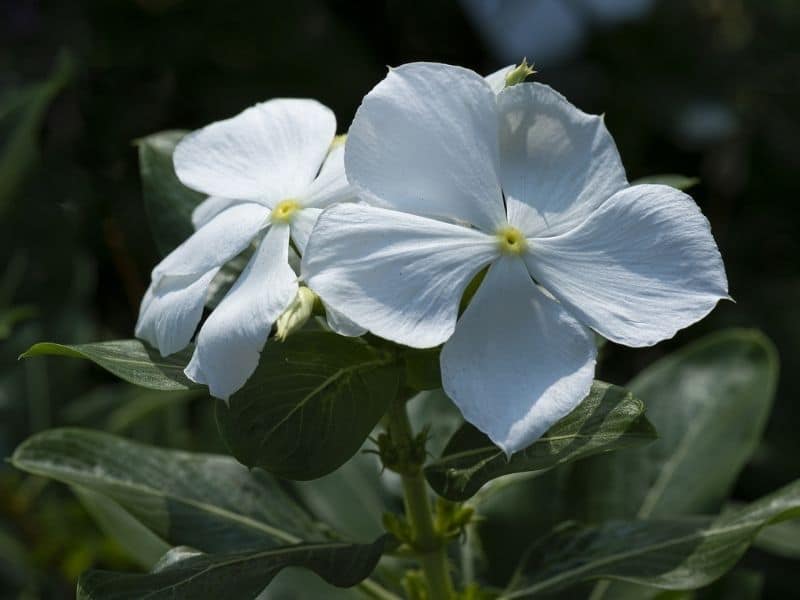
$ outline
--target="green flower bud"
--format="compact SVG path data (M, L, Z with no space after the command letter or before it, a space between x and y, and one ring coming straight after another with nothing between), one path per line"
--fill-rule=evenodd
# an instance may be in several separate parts
M510 87L526 80L530 76L536 73L536 72L532 65L528 65L526 57L520 64L506 75L506 80L505 87Z

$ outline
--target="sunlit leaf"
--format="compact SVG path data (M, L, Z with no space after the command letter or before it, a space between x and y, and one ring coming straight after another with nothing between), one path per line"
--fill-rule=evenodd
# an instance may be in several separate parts
M650 442L656 438L656 432L644 416L645 406L626 389L600 382L595 382L589 395L575 410L555 425L532 445L513 455L510 459L485 436L469 424L465 424L453 435L440 458L426 466L425 474L430 484L440 495L455 501L468 499L490 480L515 473L541 471L595 454Z
M191 357L193 350L192 345L167 357L162 357L159 352L140 341L130 339L74 345L65 345L48 342L37 343L22 354L20 358L50 355L88 359L125 381L148 388L160 390L183 390L200 387L189 380L183 372Z

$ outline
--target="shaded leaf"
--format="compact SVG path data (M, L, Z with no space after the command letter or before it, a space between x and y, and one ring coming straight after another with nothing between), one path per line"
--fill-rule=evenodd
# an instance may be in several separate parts
M145 208L156 245L160 252L165 255L195 232L191 220L192 211L206 196L188 188L179 181L174 171L172 157L176 144L189 132L174 130L156 133L135 141L138 148L140 170Z
M754 546L769 553L786 558L796 560L800 560L800 522L796 521L785 521L769 527L760 532L755 541Z
M644 405L625 389L601 382L595 382L589 395L575 410L555 425L532 445L513 455L510 459L484 435L471 425L465 424L454 434L439 459L426 466L425 475L436 492L450 500L459 501L468 499L490 480L515 473L541 471L595 454L649 442L656 438L656 433L644 415Z
M723 515L715 520L686 517L669 520L612 521L593 527L568 527L535 546L524 557L519 571L501 599L524 598L555 591L583 581L600 578L612 578L664 589L678 590L695 589L709 584L734 566L763 527L783 520L800 517L800 480L734 512Z
M220 400L217 405L217 418L221 434L234 456L249 467L257 466L282 477L304 480L317 478L336 469L357 452L396 394L398 374L391 355L372 347L359 338L347 338L323 331L300 331L283 342L269 342L262 353L259 366L243 388L231 397L229 406Z
M27 305L21 305L4 309L0 309L0 341L7 339L10 335L13 328L16 324L36 316L38 312L35 306Z
M713 334L655 363L630 382L629 389L648 404L648 417L658 430L659 440L636 452L608 457L597 457L576 466L572 479L572 497L581 499L578 516L581 521L597 522L610 518L639 518L716 512L760 440L771 406L777 379L777 356L772 344L760 332L736 329Z
M167 357L162 357L159 352L140 341L132 339L74 345L65 345L48 342L37 343L20 356L20 358L48 355L52 355L88 359L120 378L130 383L157 390L182 390L201 387L189 380L184 373L184 369L188 363L193 352L193 345Z
M683 191L690 189L699 183L700 179L696 177L690 177L678 174L661 174L643 177L631 182L631 185L644 184L660 184L669 186L677 189Z
M384 541L382 537L373 543L364 545L340 543L312 544L293 546L256 552L219 555L194 555L182 552L179 561L176 556L169 557L160 564L158 570L148 574L130 574L105 571L90 571L82 576L78 583L77 599L129 600L191 598L195 600L216 600L223 597L238 598L255 598L283 568L298 565L312 571L329 583L341 587L350 587L364 580L374 569L383 551Z
M73 428L50 430L34 435L18 447L11 459L13 465L28 472L85 488L110 498L158 536L173 545L187 545L209 552L226 552L296 543L305 539L321 539L322 535L306 513L293 503L277 483L264 473L250 471L229 457L161 449L133 442L102 432Z
M71 79L75 67L70 55L62 53L58 58L52 74L46 81L21 89L8 92L0 98L0 137L3 141L0 151L0 214L6 209L38 158L38 147L37 138L50 104Z
M109 498L82 486L72 486L72 490L85 508L105 535L114 540L122 547L133 560L146 569L151 569L170 548L169 544L146 527L118 504Z

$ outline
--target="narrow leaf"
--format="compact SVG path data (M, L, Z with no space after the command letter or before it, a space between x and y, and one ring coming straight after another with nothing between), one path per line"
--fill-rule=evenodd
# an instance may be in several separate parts
M66 428L50 430L34 435L17 448L11 459L13 465L28 472L82 487L110 498L158 536L173 545L187 545L209 552L228 552L296 543L304 539L321 539L322 535L306 513L290 500L278 483L264 473L248 470L229 457L161 449L133 442L98 431Z
M779 490L734 512L725 514L711 522L707 519L687 517L669 520L612 521L593 527L571 527L556 534L530 550L524 558L520 570L501 599L524 598L556 591L583 581L600 578L612 578L663 589L678 590L694 589L707 585L732 568L745 552L761 529L769 524L800 517L800 479Z
M162 357L158 351L137 340L119 340L75 345L65 345L48 342L37 343L20 356L20 358L48 355L53 355L87 359L100 366L123 380L143 387L160 390L183 390L200 387L189 380L184 374L183 370L190 360L193 350L191 346L167 357Z
M135 141L138 147L140 170L145 208L156 245L162 254L166 254L190 236L194 231L191 221L192 211L206 196L184 186L178 179L174 171L172 156L176 145L188 132L173 130L150 135Z
M382 538L371 544L332 543L294 546L257 552L220 555L188 555L181 560L168 559L161 564L158 570L148 574L130 574L105 571L89 571L79 579L77 596L79 600L138 600L146 598L151 600L185 598L196 600L227 598L255 598L283 568L294 566L309 569L331 584L340 587L351 587L365 579L374 569L383 551L384 540Z
M595 382L589 395L575 410L555 425L535 443L507 459L504 453L471 425L465 424L453 435L440 458L427 466L425 472L428 481L437 493L451 500L462 501L471 497L485 484L493 479L514 473L542 471L595 454L650 442L656 438L656 433L644 415L644 405L625 389L601 382Z
M347 338L323 331L302 331L280 343L268 343L262 353L259 367L244 387L230 398L229 406L220 401L217 406L217 418L221 434L234 455L246 465L261 467L281 477L302 480L313 479L333 471L355 454L385 412L389 401L394 397L398 383L398 373L391 356L356 338Z

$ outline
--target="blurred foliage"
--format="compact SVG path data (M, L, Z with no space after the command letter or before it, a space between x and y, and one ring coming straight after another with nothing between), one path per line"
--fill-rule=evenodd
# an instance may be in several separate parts
M32 0L1 0L0 53L0 449L5 457L31 432L66 424L106 429L148 443L198 450L220 449L211 404L188 393L178 401L164 400L163 392L136 390L82 361L59 359L16 362L16 357L33 343L47 338L71 344L131 336L139 301L159 252L147 228L134 141L158 130L199 127L271 96L311 96L334 108L343 133L362 97L385 73L385 65L425 59L457 63L488 73L500 67L455 3L386 1L370 3L157 0L89 0L61 3ZM651 350L604 346L599 378L618 383L628 380L651 362L703 333L733 324L761 328L775 342L786 375L800 370L800 250L798 196L800 106L800 55L794 46L800 34L800 3L793 0L662 0L641 20L595 29L576 56L554 66L537 62L537 80L552 84L584 110L605 113L631 178L666 172L697 176L701 182L690 190L710 220L727 265L734 303L724 303L706 321ZM2 468L0 481L0 596L63 599L73 596L75 576L89 566L119 568L136 564L102 535L69 491ZM800 380L783 376L764 440L734 486L735 500L749 502L799 477L798 444ZM763 591L763 597L791 597L788 560L751 550L739 578ZM719 597L743 583L717 584Z

